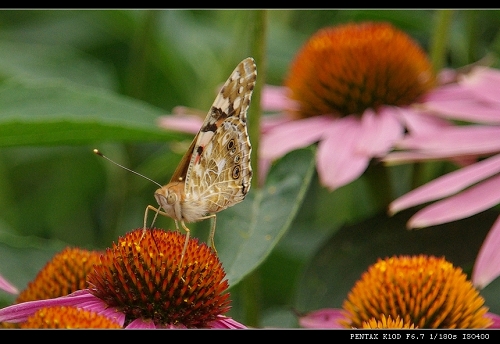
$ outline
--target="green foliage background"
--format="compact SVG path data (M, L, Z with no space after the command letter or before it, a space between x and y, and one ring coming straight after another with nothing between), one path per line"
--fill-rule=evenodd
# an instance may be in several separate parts
M171 112L174 106L181 105L208 110L217 89L241 59L253 54L251 42L256 11L244 10L0 10L0 210L0 273L22 289L55 253L68 245L92 249L104 249L128 231L141 227L146 205L155 203L153 196L156 185L118 168L93 154L92 149L97 147L114 160L163 184L167 182L193 135L161 130L155 123L157 117ZM248 325L263 327L297 327L296 314L324 307L340 307L349 290L364 270L378 258L398 254L429 254L442 255L469 273L483 239L498 214L496 208L461 221L416 231L405 230L405 223L415 208L389 218L386 214L388 202L410 189L413 170L410 165L386 168L375 164L358 180L331 193L319 185L314 167L314 147L293 152L275 163L265 185L260 189L254 188L244 202L221 213L217 218L216 245L230 281L233 305L230 315ZM280 85L296 52L312 34L322 27L353 21L389 21L409 34L428 50L434 41L439 12L432 10L268 10L265 49L266 66L258 74L269 84ZM487 55L496 57L500 49L500 12L495 10L453 11L446 43L444 66L456 68L476 61ZM492 312L500 313L499 282L495 281L481 292ZM421 183L455 167L443 163L429 163L420 167L427 173ZM209 224L203 222L192 226L196 237L206 241ZM0 305L9 305L14 298L1 292ZM161 218L156 225L173 229L172 220ZM388 170L388 184L379 182Z

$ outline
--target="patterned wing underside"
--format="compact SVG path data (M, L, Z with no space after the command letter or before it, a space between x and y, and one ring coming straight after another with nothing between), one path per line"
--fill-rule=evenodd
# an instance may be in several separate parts
M250 164L250 147L247 142L246 131L243 123L237 118L230 117L222 123L223 128L215 133L212 140L207 145L203 153L200 158L200 166L204 166L202 169L195 166L192 170L191 178L187 190L195 199L199 198L208 201L208 207L207 212L214 213L222 210L243 200L250 187L252 172ZM199 187L201 185L207 187Z
M185 178L185 196L193 200L208 200L208 213L215 213L243 200L250 187L252 173L250 162L251 147L248 137L246 122L247 118L246 114L249 106L256 79L256 67L253 58L247 58L238 65L223 86L216 98L196 138L190 161Z

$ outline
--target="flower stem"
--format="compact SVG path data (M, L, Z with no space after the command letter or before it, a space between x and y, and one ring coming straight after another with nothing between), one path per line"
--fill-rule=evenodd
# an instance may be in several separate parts
M448 39L449 29L451 24L453 11L451 10L438 10L436 13L436 24L435 29L431 38L431 43L429 55L432 63L436 72L442 69L445 65L446 55L446 51Z
M258 182L259 170L258 162L259 158L260 124L262 111L261 108L261 95L263 87L265 83L266 57L267 10L255 10L250 13L250 21L253 25L250 37L250 47L252 56L256 62L258 73L255 87L253 92L251 104L249 110L249 134L252 147L251 165L253 170L252 187L255 191L259 186ZM258 327L260 318L260 311L259 307L260 303L259 297L261 289L259 272L257 269L242 281L242 294L244 302L245 319L248 326L254 327Z
M250 18L250 22L253 23L253 29L250 40L252 56L256 62L257 65L258 73L256 84L252 97L252 101L249 112L249 134L252 147L251 165L255 176L259 175L258 167L259 155L260 128L261 108L261 94L263 86L265 83L266 57L265 50L266 52L267 13L267 10L257 10L251 11ZM258 179L256 176L252 181L252 188L258 188Z
M243 303L245 314L245 325L250 327L254 327L256 328L260 326L260 284L260 278L259 269L250 274L246 277L242 284L242 289Z

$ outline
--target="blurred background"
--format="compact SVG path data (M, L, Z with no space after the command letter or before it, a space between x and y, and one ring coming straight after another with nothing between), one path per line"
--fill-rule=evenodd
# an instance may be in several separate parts
M153 194L157 187L150 182L117 167L93 154L92 149L97 148L114 160L163 184L167 183L194 135L166 131L156 127L156 117L170 113L175 106L183 105L207 112L219 86L242 59L252 55L251 35L254 31L255 10L1 10L0 17L0 274L22 289L56 252L69 245L92 249L104 249L126 232L142 226L145 206L156 203ZM392 217L387 216L387 198L379 196L384 190L368 189L362 178L333 192L328 191L319 185L316 174L312 173L303 188L305 195L291 214L287 225L267 252L254 258L231 286L233 305L230 315L240 322L259 327L297 327L297 314L324 307L340 307L349 290L365 269L380 257L401 254L427 253L445 257L469 273L482 241L498 215L496 208L464 220L416 231L405 230L405 223L415 208ZM409 34L427 51L432 41L439 12L432 10L268 10L265 37L265 68L258 71L267 84L282 85L290 63L302 44L320 28L353 21L387 21ZM445 66L456 68L475 62L488 55L496 57L500 51L500 11L493 10L453 11L449 30ZM494 282L481 292L492 312L500 313L500 301L494 297L500 286ZM193 224L194 234L204 241L208 234L208 223ZM397 178L406 179L410 170L404 165L391 170ZM216 242L224 242L224 231L218 216ZM432 163L436 174L452 169L444 163ZM0 292L0 306L9 305L15 298ZM159 219L157 225L173 229L170 219ZM285 167L295 170L293 163L284 161ZM409 190L402 185L399 194Z

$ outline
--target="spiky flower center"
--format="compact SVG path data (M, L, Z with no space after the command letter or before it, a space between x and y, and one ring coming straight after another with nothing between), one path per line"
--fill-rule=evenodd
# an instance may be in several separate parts
M376 109L382 105L404 106L412 103L421 95L433 87L435 83L435 75L431 64L421 47L406 34L387 23L378 23L367 22L358 24L349 24L325 28L319 31L308 40L296 56L284 84L291 90L291 98L299 103L299 110L294 115L302 118L325 114L344 116L351 114L361 114L368 108Z
M405 256L395 257L379 260L364 273L351 290L343 306L348 315L344 325L349 328L361 328L365 322L375 321L383 321L383 317L390 316L394 319L401 318L405 324L413 324L419 328L485 328L491 325L491 320L484 316L488 310L484 305L484 300L460 268L454 266L443 258L438 258L431 256L420 255L418 256Z
M372 317L369 321L364 321L362 327L364 329L404 329L402 328L414 329L415 327L412 323L404 323L402 319L398 317L394 319L389 315L387 318L383 313L379 320Z
M229 293L226 292L228 285L223 268L217 256L205 243L199 244L196 239L190 239L181 264L181 254L185 241L185 236L177 232L152 229L145 232L140 228L124 236L103 254L100 263L95 267L95 271L88 276L89 290L97 297L101 299L111 307L117 307L126 314L126 323L137 319L152 320L156 326L198 328L202 328L222 314L229 310Z

